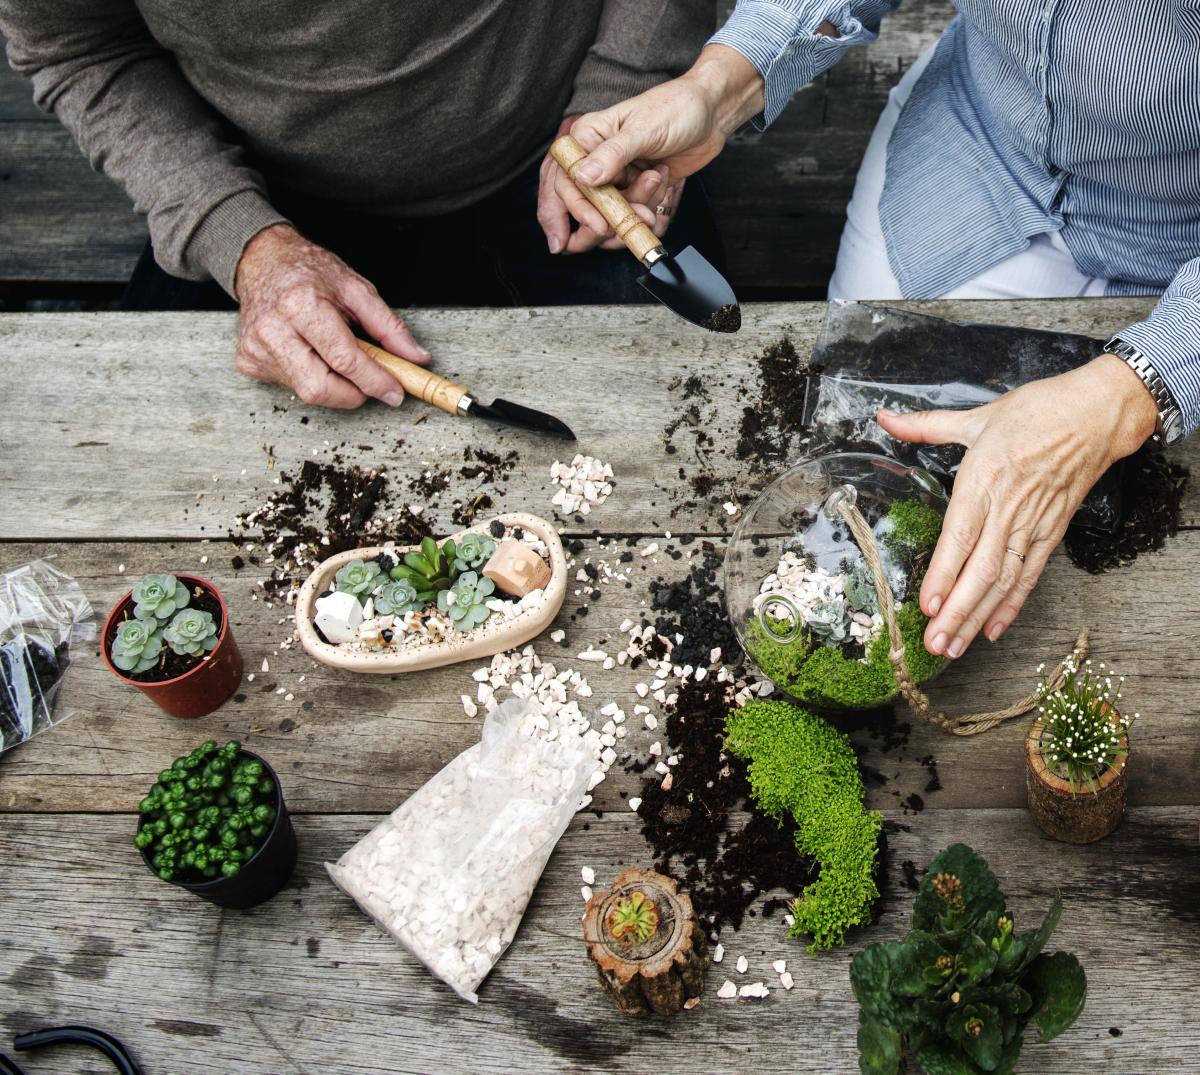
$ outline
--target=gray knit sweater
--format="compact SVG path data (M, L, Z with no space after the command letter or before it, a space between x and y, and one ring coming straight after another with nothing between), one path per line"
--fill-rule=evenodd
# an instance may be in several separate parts
M95 168L122 184L139 212L147 216L157 258L167 271L189 279L215 278L230 294L240 251L258 230L282 218L266 200L263 175L351 208L399 216L424 216L461 208L501 187L541 154L563 115L606 107L687 67L711 32L715 5L705 0L337 0L0 0L0 25L13 69L32 78L36 103L59 116Z

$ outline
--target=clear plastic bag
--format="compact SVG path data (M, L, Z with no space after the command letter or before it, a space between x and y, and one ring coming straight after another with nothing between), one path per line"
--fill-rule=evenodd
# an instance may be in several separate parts
M477 1003L476 990L510 943L551 853L575 812L598 765L591 746L582 735L561 729L552 741L537 726L540 710L530 700L510 699L487 715L480 743L464 751L336 862L325 866L333 881L371 917L464 999Z
M96 631L93 609L76 581L40 559L14 568L0 576L0 753L23 742L71 715L55 709L55 702L74 645L95 639Z
M1103 353L1104 341L1077 335L995 325L962 323L867 303L836 301L829 303L822 332L812 356L812 365L820 371L819 384L806 400L805 427L811 432L810 453L881 451L907 466L923 466L950 487L966 450L957 445L914 445L895 440L878 425L874 415L882 406L899 412L932 409L964 409L980 406L1021 385L1073 369ZM1111 532L1121 521L1120 462L1102 476L1074 516L1074 525Z

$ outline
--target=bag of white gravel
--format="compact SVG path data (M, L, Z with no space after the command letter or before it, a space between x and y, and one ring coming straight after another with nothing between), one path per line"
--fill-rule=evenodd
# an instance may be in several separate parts
M463 998L477 1004L476 990L510 943L552 851L575 813L598 762L581 734L560 727L552 740L539 727L540 709L529 699L510 699L487 715L480 743L459 755L335 863L325 865L332 879L358 906Z

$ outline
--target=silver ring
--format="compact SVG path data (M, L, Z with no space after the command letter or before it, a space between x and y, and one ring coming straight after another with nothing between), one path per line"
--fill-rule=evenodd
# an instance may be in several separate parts
M661 204L655 207L655 213L658 215L670 216L672 212L671 207Z
M1026 555L1010 547L1007 547L1006 551L1017 557L1022 563L1026 563Z

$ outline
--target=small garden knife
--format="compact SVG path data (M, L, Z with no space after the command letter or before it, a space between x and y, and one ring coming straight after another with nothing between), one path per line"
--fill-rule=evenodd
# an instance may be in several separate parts
M685 319L710 331L737 332L741 325L741 311L732 288L721 274L691 245L671 256L651 228L644 223L614 186L590 187L575 180L575 170L588 153L572 136L564 135L552 144L550 151L555 160L648 271L637 281L660 302Z
M501 399L495 399L491 405L482 403L466 388L365 341L357 340L360 348L393 376L407 392L455 416L475 416L506 425L548 434L572 441L577 439L571 429L558 419L546 413Z

